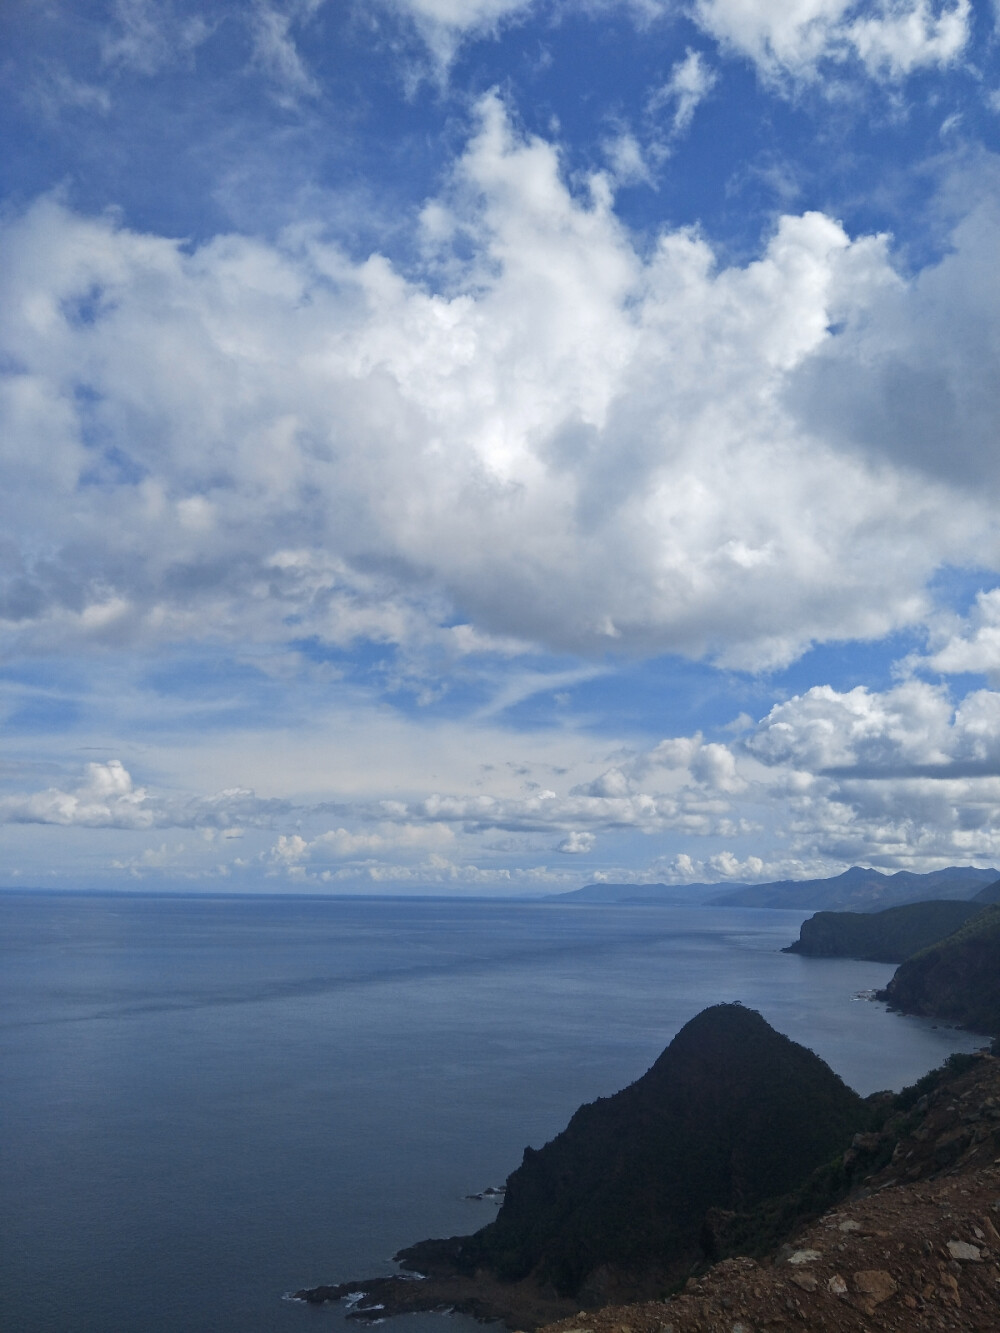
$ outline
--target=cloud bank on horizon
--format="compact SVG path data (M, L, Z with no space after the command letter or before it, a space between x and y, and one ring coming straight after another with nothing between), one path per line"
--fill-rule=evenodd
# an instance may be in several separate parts
M594 879L754 879L834 873L855 860L891 869L1000 862L1000 270L1000 91L995 10L966 0L752 0L388 0L375 4L114 1L40 7L12 5L1 109L9 154L0 213L0 645L6 747L0 782L6 884L537 892Z

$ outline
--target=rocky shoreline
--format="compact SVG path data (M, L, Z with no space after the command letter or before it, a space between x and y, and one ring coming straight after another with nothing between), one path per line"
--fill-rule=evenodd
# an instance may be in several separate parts
M534 1329L565 1318L577 1310L579 1302L546 1295L527 1282L513 1284L500 1282L486 1273L471 1275L453 1273L417 1278L398 1275L367 1280L362 1283L348 1283L304 1289L292 1293L292 1298L311 1304L341 1301L351 1301L345 1317L367 1323L390 1316L422 1312L455 1312L468 1315L485 1322L499 1321L511 1329Z

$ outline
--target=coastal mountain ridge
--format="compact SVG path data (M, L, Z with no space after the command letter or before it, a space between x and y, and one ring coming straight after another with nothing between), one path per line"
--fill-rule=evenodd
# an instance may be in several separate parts
M671 1298L578 1310L541 1333L749 1333L940 1333L996 1333L1000 1319L1000 1060L983 1055L956 1057L889 1101L881 1128L859 1136L841 1162L850 1162L851 1180L836 1203L791 1229L780 1243L765 1251L732 1255L693 1274Z
M1000 1036L1000 881L989 884L969 901L930 901L889 908L877 913L819 912L801 923L799 938L782 951L813 957L839 957L900 963L888 985L876 997L897 1010L966 1027L996 1037Z
M798 881L783 881L734 889L713 900L716 905L817 910L848 910L869 912L917 901L936 900L968 900L1000 877L994 868L952 867L923 874L907 871L888 874L874 869L854 866L840 875L825 879Z
M796 910L849 910L869 912L913 902L929 900L970 900L985 888L1000 882L1000 872L993 868L951 867L923 874L903 870L891 874L870 868L855 866L834 877L805 880L787 880L764 883L625 884L591 883L578 889L550 896L551 900L564 903L636 905L659 903L697 902L721 906L769 907Z

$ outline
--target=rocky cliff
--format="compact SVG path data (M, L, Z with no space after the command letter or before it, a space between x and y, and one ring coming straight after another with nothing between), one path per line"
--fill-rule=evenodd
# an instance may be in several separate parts
M868 1127L874 1110L812 1052L774 1031L759 1014L736 1003L711 1007L689 1021L642 1078L615 1095L580 1107L562 1133L538 1151L526 1148L522 1165L510 1176L498 1219L472 1236L420 1242L396 1256L405 1268L426 1275L421 1283L394 1278L317 1288L300 1294L307 1300L339 1299L351 1291L366 1290L389 1311L430 1307L444 1291L449 1302L476 1313L513 1314L519 1325L539 1320L568 1298L601 1304L617 1294L667 1290L729 1239L731 1228L717 1224L720 1217L739 1218L737 1245L747 1244L747 1233L770 1235L840 1187L839 1174L777 1217L754 1213L765 1200L794 1190L818 1168L845 1151L855 1133Z
M819 912L802 923L798 940L783 951L816 957L846 957L870 961L899 962L947 937L982 910L984 905L978 897L972 901L929 901L896 907L873 913L837 912Z

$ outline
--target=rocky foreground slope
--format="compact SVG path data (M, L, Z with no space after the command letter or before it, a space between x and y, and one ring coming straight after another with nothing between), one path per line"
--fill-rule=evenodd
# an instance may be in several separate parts
M943 1329L997 1333L1000 1319L1000 1060L986 1055L955 1062L911 1107L897 1105L879 1132L859 1136L850 1152L859 1175L851 1192L841 1204L797 1231L772 1255L731 1257L690 1278L682 1291L669 1299L583 1310L546 1327L544 1333L774 1333L803 1329L815 1333L874 1333L879 1329L914 1333Z

